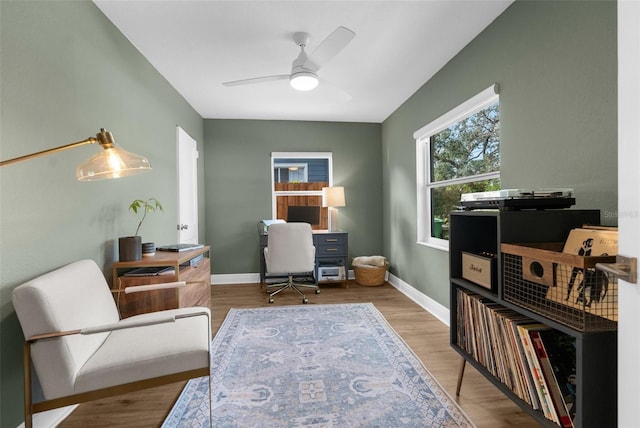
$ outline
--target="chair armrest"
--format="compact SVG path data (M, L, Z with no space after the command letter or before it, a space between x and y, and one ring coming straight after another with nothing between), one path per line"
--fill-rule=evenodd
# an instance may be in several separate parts
M209 318L209 312L203 310L185 314L169 315L159 314L159 315L141 320L126 320L115 323L83 328L83 329L46 333L32 336L25 341L33 343L39 340L55 338L71 335L79 334L86 335L114 331L124 329L141 327L160 324L164 323L175 322L180 319L203 315Z
M209 318L209 316L210 312L202 310L203 311L191 312L193 313L175 315L175 320L180 319L192 317L197 316L203 316L203 315Z
M184 314L179 314L165 315L161 313L155 316L141 320L137 319L133 320L128 320L128 319L115 323L98 326L84 328L78 331L80 334L87 335L125 329L141 327L166 323L175 322L180 319L204 315L209 318L208 312L204 311L195 312Z
M110 291L114 294L124 293L127 294L139 292L150 291L162 289L179 288L184 287L187 285L197 283L204 283L208 281L179 281L177 282L163 283L157 284L153 284L134 286L125 287L124 289L111 289Z
M40 334L32 336L25 341L28 343L34 343L39 340L41 340L61 337L71 335L80 334L80 330L68 330L70 331L55 332Z
M140 327L165 323L174 322L179 318L190 316L200 315L204 313L196 313L192 314L179 316L171 315L161 315L149 319L128 321L128 320L98 326L88 327L82 329L57 332L46 333L32 336L25 341L33 343L39 340L56 338L65 336L78 334L87 335L124 329Z
M124 290L125 294L164 289L177 288L185 287L188 284L184 281L180 281L176 282L164 283L156 284L152 284L126 287Z
M176 315L160 315L162 316L157 316L150 319L136 320L131 321L127 320L121 321L117 323L108 324L99 326L87 327L80 330L80 334L87 335L107 332L131 328L135 328L172 322L176 321Z

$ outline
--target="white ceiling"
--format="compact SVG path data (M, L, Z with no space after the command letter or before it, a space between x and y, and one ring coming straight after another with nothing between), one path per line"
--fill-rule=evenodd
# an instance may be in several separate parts
M305 0L271 1L158 0L93 0L103 12L203 118L300 120L381 123L511 4L512 0L313 1ZM308 54L338 26L346 26L357 34L350 44L318 72L322 83L312 92L298 92L290 87L287 80L241 86L225 87L222 82L261 76L287 74L300 50L291 38L294 32L303 31L311 34L312 40L307 49ZM347 101L343 96L345 92L351 97Z

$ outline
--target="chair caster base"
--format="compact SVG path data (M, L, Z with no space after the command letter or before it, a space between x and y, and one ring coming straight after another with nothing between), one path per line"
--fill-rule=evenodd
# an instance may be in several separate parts
M308 303L308 299L304 298L302 301L303 304L307 304Z
M271 304L274 303L274 299L272 298L271 298L267 301Z
M316 294L320 294L320 290L318 289L316 289L315 292Z

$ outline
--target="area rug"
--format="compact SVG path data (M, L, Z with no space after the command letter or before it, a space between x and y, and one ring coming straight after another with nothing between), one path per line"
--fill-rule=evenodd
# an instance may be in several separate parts
M212 343L212 427L473 427L470 420L437 382L374 306L370 303L360 304L305 305L248 309L231 309ZM209 415L207 377L189 381L164 423L162 427L209 427Z

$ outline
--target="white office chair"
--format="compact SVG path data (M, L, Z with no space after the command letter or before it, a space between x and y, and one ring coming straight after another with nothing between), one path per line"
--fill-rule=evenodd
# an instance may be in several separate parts
M289 278L286 282L267 284L267 293L269 293L269 303L273 303L275 295L287 289L292 289L302 295L303 302L307 304L308 300L299 288L312 288L318 295L320 291L314 274L315 260L315 248L313 244L312 230L310 225L306 223L283 223L270 225L268 233L268 243L264 250L267 273L285 275ZM308 279L304 282L294 282L294 277L304 277ZM274 291L269 291L274 287L278 288Z
M192 378L210 375L210 348L211 332L210 309L200 307L176 309L143 314L120 320L115 303L101 270L93 260L81 260L45 274L15 288L11 298L25 337L24 352L24 389L25 427L31 427L33 413ZM45 399L33 404L31 386L31 362L35 368Z

